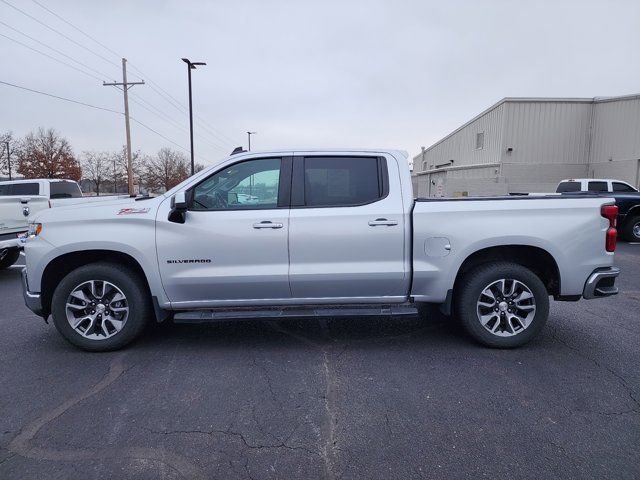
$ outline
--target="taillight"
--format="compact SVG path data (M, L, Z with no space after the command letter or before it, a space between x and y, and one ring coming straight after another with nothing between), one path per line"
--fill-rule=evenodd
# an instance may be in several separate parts
M610 227L616 228L616 226L618 211L617 205L605 205L601 207L601 213L602 217L607 218L610 223Z
M609 227L606 232L605 247L607 252L614 252L616 248L617 238L617 232L616 227L617 221L618 207L615 205L605 205L601 207L601 216L609 220Z

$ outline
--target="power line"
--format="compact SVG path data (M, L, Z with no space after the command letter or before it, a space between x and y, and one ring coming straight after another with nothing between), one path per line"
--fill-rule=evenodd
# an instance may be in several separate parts
M50 26L44 22L17 7L10 3L6 0L0 0L0 1L19 12L50 30L61 36L71 42L105 61L110 64L119 68L120 66L114 62L108 59L102 55L83 45L65 34Z
M91 49L77 42L73 39L10 3L6 0L0 0L7 5L59 35L78 46L86 50L107 62L119 68L119 65ZM117 57L123 57L106 45L84 31L52 10L36 0L31 0L37 5L61 21L70 26L77 31ZM175 107L186 112L186 108L179 101L146 75L138 68L130 64L131 68L138 72L137 76L141 79L146 76L148 82L156 86L152 89ZM200 127L218 140L232 146L236 146L236 141L231 138L212 126L206 124L204 119L197 114L194 116L204 123Z
M137 123L152 132L169 142L188 153L190 151L189 150L163 135L140 121L133 117L130 117L131 120Z
M160 87L157 83L150 79L145 75L149 87L153 90L161 97L181 113L188 115L188 109L180 104L174 97ZM203 124L197 124L196 127L200 128L213 138L215 138L216 142L221 142L233 148L237 145L233 140L228 140L219 134L207 129L207 127L203 120L197 115L195 115L196 117L203 121ZM132 69L138 71L142 76L145 73L131 65ZM201 134L197 135L201 138L206 138Z
M140 75L145 77L153 90L175 108L185 114L188 114L188 110L186 106L165 90L137 67L130 63L131 68L139 73ZM193 115L203 123L199 126L220 141L234 147L237 145L237 142L217 129L211 126L209 126L203 118L197 114Z
M118 111L111 109L90 104L80 101L75 100L41 91L18 85L0 80L0 84L2 84L23 90L54 98L65 101L77 104L96 109L110 112L118 114L123 115L123 112Z
M146 110L155 115L176 128L188 134L188 130L177 122L172 118L138 95L131 94L131 101ZM199 134L198 137L208 145L226 153L227 148L213 142Z
M61 100L80 105L121 115L125 114L122 112L94 105L64 97L33 89L8 82L0 80L0 84L31 92ZM146 129L183 150L189 153L189 150L177 143L140 121L132 117L129 118L134 121Z
M68 63L54 57L46 53L32 47L4 34L0 33L0 37L1 36L22 46L33 51L51 59L59 63L86 75L95 79L101 82L102 79L90 73L76 67Z
M78 42L72 38L5 0L0 0L3 3L64 38L110 64L119 67L117 64L86 46ZM75 25L42 4L36 0L31 0L37 5L61 21L70 26L83 35L114 55L120 56L117 52L90 35ZM229 145L235 145L235 141L220 131L204 123L205 121L200 115L194 115L203 122L199 127L217 140ZM152 89L177 109L186 113L186 108L175 98L154 81L148 79L148 82L153 83ZM34 51L98 80L102 80L101 79L38 50L9 37L2 35L6 38ZM81 65L102 75L104 74L51 47L46 46L52 50L64 56ZM15 31L39 43L45 45L43 43L4 23L0 22ZM219 145L206 140L209 144L214 145L222 150L226 150ZM137 70L141 75L145 74L133 65L133 70ZM197 135L203 138L202 135Z
M109 78L109 75L104 74L104 73L93 68L76 59L71 56L66 54L27 34L9 25L4 22L0 21L0 24L25 37L65 57L82 66L87 69L92 71L100 75L104 78ZM4 37L12 40L17 43L20 43L16 40L6 36ZM36 51L38 51L26 45L20 44L26 47Z
M31 0L36 4L60 20L73 28L103 48L119 58L123 57L122 56L90 35L85 32L50 9L40 3L36 0Z

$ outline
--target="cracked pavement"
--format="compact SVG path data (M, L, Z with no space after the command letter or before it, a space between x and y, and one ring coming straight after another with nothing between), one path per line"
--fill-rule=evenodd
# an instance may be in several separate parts
M368 318L266 321L247 320L196 326L160 326L125 351L91 355L68 346L52 327L31 314L22 303L18 267L0 273L0 478L40 479L159 478L335 479L446 478L600 478L627 479L640 478L640 245L620 244L616 262L621 268L620 295L606 300L551 304L550 321L540 337L524 348L508 351L480 348L445 318Z

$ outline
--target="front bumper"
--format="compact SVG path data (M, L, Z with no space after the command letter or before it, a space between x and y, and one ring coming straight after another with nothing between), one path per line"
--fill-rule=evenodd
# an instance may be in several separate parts
M621 271L616 267L605 267L597 269L590 275L585 284L583 292L583 298L588 299L607 297L618 293L618 289L615 285L615 281Z
M23 296L25 304L33 313L46 319L49 313L44 311L41 300L41 295L39 294L29 292L28 287L26 268L23 268L21 274Z

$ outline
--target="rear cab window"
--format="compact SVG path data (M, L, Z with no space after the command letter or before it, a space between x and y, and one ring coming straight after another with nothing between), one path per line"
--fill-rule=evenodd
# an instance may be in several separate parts
M302 202L293 201L294 205L310 207L340 207L365 205L380 200L388 194L388 180L385 159L377 157L319 156L317 157L304 157L300 172L301 163L297 164L298 175L297 188L303 187L303 195L297 195Z
M65 181L59 182L50 182L50 199L76 198L80 198L83 196L81 191L77 183L73 182Z
M593 192L608 192L608 186L606 181L591 181L589 182L588 183L588 191Z
M36 182L28 182L24 183L17 183L0 185L0 196L4 195L7 196L35 196L39 195L39 184Z
M580 182L572 181L568 181L566 182L561 182L558 186L556 192L557 193L573 192L577 192L581 191L581 184Z

